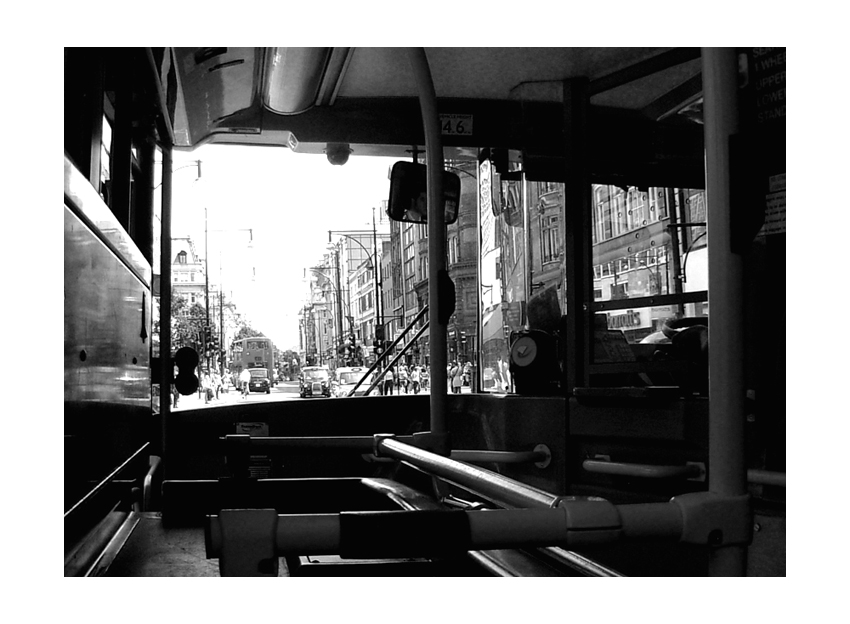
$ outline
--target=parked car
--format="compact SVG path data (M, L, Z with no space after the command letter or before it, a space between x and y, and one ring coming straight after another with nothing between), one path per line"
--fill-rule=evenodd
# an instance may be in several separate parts
M257 368L249 370L251 377L248 387L249 392L264 392L269 394L271 389L271 382L268 375L268 371L265 369Z
M301 398L316 396L322 396L331 397L331 392L330 375L327 367L312 366L303 368L299 377L300 393Z

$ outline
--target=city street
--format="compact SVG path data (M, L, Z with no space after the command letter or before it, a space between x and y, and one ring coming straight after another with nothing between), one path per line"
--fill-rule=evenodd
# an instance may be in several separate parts
M232 387L227 391L221 393L218 398L207 402L196 392L189 396L180 396L177 407L171 409L193 409L218 406L241 402L267 402L284 401L294 399L300 399L299 392L299 384L297 380L281 382L274 386L270 394L258 393L251 393L248 397L243 399L238 391ZM466 394L471 392L470 388L466 386L462 388L462 393ZM404 391L400 392L396 388L395 393L405 395ZM424 390L423 394L428 392Z
M189 396L180 395L177 407L172 409L193 409L218 406L239 402L260 402L279 401L293 399L299 399L299 386L298 381L279 382L273 387L270 394L252 392L246 398L242 398L238 390L232 387L227 391L221 392L218 398L207 402L196 392Z

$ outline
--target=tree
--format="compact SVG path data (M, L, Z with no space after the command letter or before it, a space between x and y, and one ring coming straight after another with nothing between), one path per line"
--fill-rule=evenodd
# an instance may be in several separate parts
M172 292L172 345L175 350L183 346L191 346L198 350L202 349L198 339L199 334L203 331L206 315L206 310L202 305L195 303L190 306L185 298Z
M252 328L247 323L243 323L239 329L234 337L234 341L240 340L244 338L259 337L266 337L263 333Z

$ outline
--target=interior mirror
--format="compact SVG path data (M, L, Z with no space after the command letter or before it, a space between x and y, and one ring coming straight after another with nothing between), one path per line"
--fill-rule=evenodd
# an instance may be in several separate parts
M405 161L399 161L392 166L390 190L387 213L392 220L416 223L427 223L427 165ZM444 170L443 175L443 188L444 218L446 224L454 223L457 219L460 190L460 178L455 174Z

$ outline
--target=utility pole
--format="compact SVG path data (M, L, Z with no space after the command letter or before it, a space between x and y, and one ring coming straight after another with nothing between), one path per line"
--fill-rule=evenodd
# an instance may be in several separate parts
M375 273L375 333L376 339L378 334L378 327L382 327L381 316L380 266L378 260L378 254L376 228L375 217L375 208L373 205L372 209L373 225L372 232L373 236L374 258L373 266Z
M206 205L204 209L205 215L205 299L205 310L206 318L204 331L204 335L206 339L208 329L210 326L210 313L209 290L209 274L208 251L208 221L207 208ZM209 369L209 358L207 355L206 360L206 368ZM206 353L209 347L205 341L204 348Z
M225 353L224 316L223 311L224 307L223 292L222 265L222 260L221 251L220 249L219 258L219 308L220 312L219 319L220 324L219 329L219 353L218 353L220 373L223 379L225 375L225 358L223 354Z
M342 298L340 268L340 257L338 248L334 248L335 271L337 314L337 329L338 343L333 347L336 351L335 356L339 357L339 350L344 342L342 311Z

